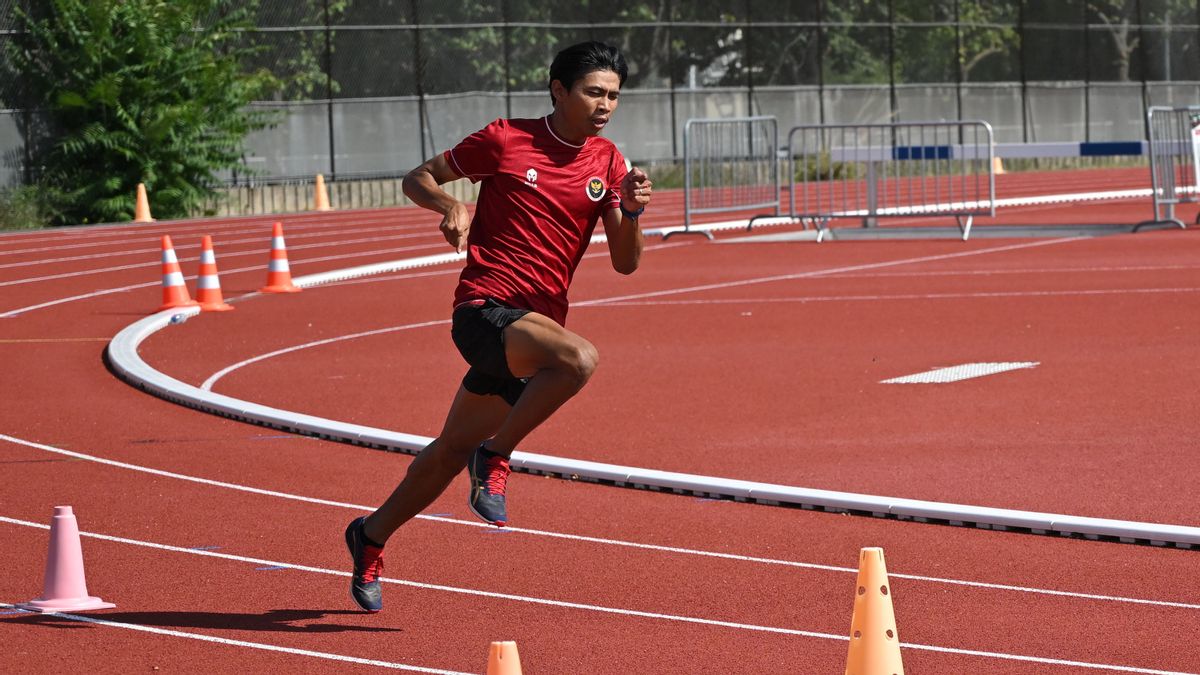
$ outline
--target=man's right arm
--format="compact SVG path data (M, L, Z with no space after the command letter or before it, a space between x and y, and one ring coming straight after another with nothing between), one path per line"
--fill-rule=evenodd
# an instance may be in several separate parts
M449 244L459 253L466 249L471 220L468 210L464 205L440 187L444 183L461 178L450 166L443 154L438 154L411 171L403 179L402 188L405 195L417 205L444 215L439 228Z

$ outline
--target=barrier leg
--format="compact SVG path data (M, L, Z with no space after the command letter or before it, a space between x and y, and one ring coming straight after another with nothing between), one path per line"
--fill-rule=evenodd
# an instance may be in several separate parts
M963 216L956 216L956 220L962 234L962 240L967 241L969 237L971 228L973 221L973 215L967 215L964 225Z

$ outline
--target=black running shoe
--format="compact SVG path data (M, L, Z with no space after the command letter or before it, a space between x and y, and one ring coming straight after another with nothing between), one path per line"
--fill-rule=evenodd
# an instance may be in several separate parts
M505 496L506 482L511 471L508 457L489 451L481 444L473 453L468 464L472 485L469 500L469 507L480 519L500 527L505 526L507 521Z
M360 607L369 612L379 612L382 608L382 589L379 579L383 570L383 548L373 545L368 541L363 529L366 515L352 520L345 532L346 543L353 561L353 572L351 586L351 596Z

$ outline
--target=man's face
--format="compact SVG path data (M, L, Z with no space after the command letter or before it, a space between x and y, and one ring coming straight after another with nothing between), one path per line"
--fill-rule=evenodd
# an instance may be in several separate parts
M553 92L556 98L556 110L571 129L574 135L583 136L592 136L600 134L609 121L618 104L620 84L619 76L611 70L600 70L591 72L576 80L569 91L558 80L553 82Z

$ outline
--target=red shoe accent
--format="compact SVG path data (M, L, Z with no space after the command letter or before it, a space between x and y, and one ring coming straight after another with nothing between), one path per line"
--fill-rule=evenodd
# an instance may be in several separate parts
M506 488L506 481L511 471L509 461L506 457L496 455L486 460L488 471L488 475L484 482L489 494L496 495L504 495Z
M369 544L363 544L363 555L359 563L363 571L360 577L364 583L370 583L376 581L382 574L384 568L383 553L383 548L376 547Z

